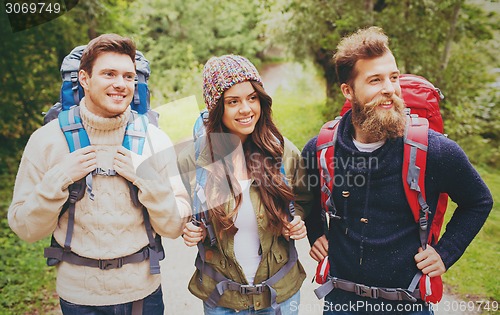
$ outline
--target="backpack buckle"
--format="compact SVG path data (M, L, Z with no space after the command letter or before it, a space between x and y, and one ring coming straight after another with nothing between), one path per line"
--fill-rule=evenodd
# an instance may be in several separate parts
M112 169L106 169L108 170L101 168L97 167L92 173L92 175L112 176L116 176L116 171Z
M423 231L427 230L428 224L428 222L424 215L423 217L422 217L419 218L419 225L422 231L423 229Z
M399 300L405 301L416 302L417 302L417 298L411 294L412 293L407 290L403 289L396 289L396 291L398 295Z
M103 270L107 270L111 269L120 268L123 266L123 258L118 258L116 259L102 260L98 260L98 265L99 269Z
M354 293L359 296L364 297L374 298L374 299L378 298L379 295L378 288L374 287L370 287L362 284L355 284Z
M340 220L341 218L341 217L335 214L336 213L328 212L329 219L331 219Z
M242 294L248 295L259 294L263 293L264 289L265 286L262 284L259 284L255 285L241 285L239 291Z
M78 199L79 191L78 190L71 190L69 194L69 198L68 199L70 203L77 203L75 202L79 200Z

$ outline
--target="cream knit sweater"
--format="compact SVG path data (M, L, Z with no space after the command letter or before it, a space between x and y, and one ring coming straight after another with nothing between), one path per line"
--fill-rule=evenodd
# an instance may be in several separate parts
M8 213L9 224L15 233L24 240L32 242L45 238L53 233L58 244L64 244L68 215L67 211L58 221L59 213L68 196L68 187L73 181L58 167L58 162L69 154L68 145L56 119L33 133L24 151L16 179L12 203ZM76 205L74 231L71 245L72 251L82 256L98 259L108 259L122 257L136 252L148 244L141 208L133 206L126 180L120 176L110 176L94 175L93 180L94 201L90 200L87 193ZM139 188L139 201L147 207L154 230L162 236L175 238L179 236L190 214L188 196L178 173L175 151L168 136L153 125L148 125L148 136L142 156L131 153L138 178L133 184ZM118 269L103 270L61 262L57 268L57 291L61 298L75 304L90 305L110 305L124 303L144 298L158 288L161 279L160 275L151 275L149 271L149 260L139 263L128 264ZM86 107L84 98L80 105L83 124L97 153L97 166L104 169L112 169L114 156L123 139L125 129L130 113L130 109L115 118L105 118L94 115Z

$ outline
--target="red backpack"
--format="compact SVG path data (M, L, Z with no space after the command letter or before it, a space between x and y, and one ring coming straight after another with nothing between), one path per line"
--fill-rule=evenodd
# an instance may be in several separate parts
M425 194L425 176L428 140L428 127L443 134L443 122L439 108L439 103L444 97L438 89L423 77L404 73L400 78L400 84L404 101L409 115L404 137L404 158L402 172L403 184L407 200L416 222L419 226L421 246L425 249L427 244L434 245L438 241L447 205L448 198L447 194L440 194L432 224L428 227L428 216L429 212ZM330 198L334 182L334 164L327 161L333 161L337 127L341 117L337 117L335 120L325 123L321 129L317 141L317 155L320 174L322 215L326 219L326 215L335 217L335 206ZM396 289L404 291L404 294L387 294L394 289L370 287L372 291L380 289L381 294L375 294L376 296L396 300L413 300L411 296L415 297L414 293L416 286L420 281L420 298L427 302L437 303L442 297L442 284L441 277L431 278L418 273L408 289ZM323 285L315 291L318 297L326 295L329 288L323 287L353 287L351 284L344 285L350 281L333 278L335 283L329 284L333 280L325 272L330 268L325 261L319 263L315 281ZM351 103L347 99L341 111L341 115L345 114L351 107ZM356 294L364 296L363 291L355 290ZM363 285L354 283L354 289Z

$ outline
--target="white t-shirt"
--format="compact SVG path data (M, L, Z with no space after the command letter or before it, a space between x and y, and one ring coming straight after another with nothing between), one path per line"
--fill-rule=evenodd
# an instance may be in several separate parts
M362 143L358 141L353 138L353 142L357 149L361 152L372 152L383 146L385 142L385 140L378 141L373 143Z
M242 268L247 280L249 284L253 284L256 272L261 260L261 254L259 254L260 244L257 221L250 197L250 180L239 180L239 183L242 189L242 202L236 218L234 222L238 230L234 237L234 251L236 259Z

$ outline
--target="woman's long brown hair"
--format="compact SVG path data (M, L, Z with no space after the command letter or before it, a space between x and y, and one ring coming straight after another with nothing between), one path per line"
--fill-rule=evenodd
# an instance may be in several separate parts
M287 221L289 204L294 196L292 189L287 184L280 170L284 148L284 139L272 120L272 99L265 91L262 85L255 81L250 81L260 100L261 114L253 132L242 145L246 164L246 170L253 180L253 186L257 187L260 200L266 211L269 222L269 229L276 235L280 235L284 225ZM229 130L223 125L222 120L224 112L224 97L222 96L215 107L210 113L206 126L212 161L220 161L219 165L223 168L216 171L209 172L207 183L207 195L217 200L210 209L212 222L221 226L221 231L227 231L233 234L237 232L234 226L234 219L237 215L242 199L240 186L234 175L232 163L223 163L226 156L236 148L235 137L227 136L226 141L214 140L213 134L229 134ZM230 199L234 199L234 209L226 213L226 208ZM229 189L219 189L227 183L229 183Z

